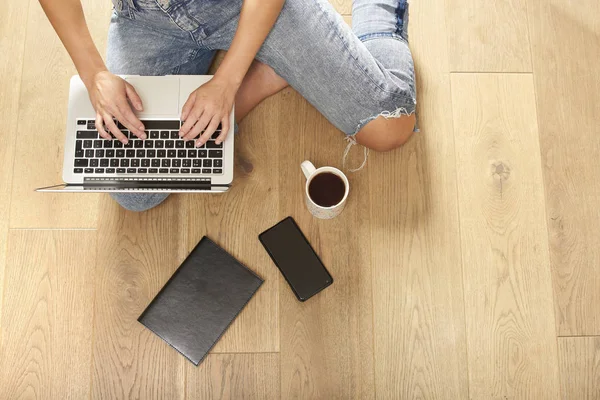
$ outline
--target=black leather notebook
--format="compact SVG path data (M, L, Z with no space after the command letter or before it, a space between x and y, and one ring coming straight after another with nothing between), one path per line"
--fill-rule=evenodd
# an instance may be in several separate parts
M152 301L137 320L143 324L196 365L198 365L263 283L262 279L239 262L207 237L203 237L194 249Z

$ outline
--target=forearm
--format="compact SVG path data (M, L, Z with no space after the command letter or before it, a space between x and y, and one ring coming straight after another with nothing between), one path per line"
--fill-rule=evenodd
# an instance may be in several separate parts
M70 56L80 76L87 86L96 73L107 69L93 41L86 23L80 0L39 0L42 7L52 25Z
M243 3L237 30L229 50L218 70L215 76L228 80L239 87L251 64L278 17L284 4L285 0L244 0Z

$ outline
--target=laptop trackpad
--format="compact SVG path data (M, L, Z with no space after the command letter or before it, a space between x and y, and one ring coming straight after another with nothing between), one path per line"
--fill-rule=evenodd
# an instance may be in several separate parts
M143 104L143 111L135 113L142 117L150 117L165 116L172 117L179 116L179 78L175 77L161 76L139 76L125 78L129 83L133 85L141 99Z

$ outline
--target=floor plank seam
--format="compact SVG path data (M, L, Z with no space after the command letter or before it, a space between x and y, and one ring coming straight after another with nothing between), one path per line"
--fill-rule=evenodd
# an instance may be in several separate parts
M535 83L535 76L532 72L532 79L535 113L535 120L537 127L538 159L540 166L542 193L544 197L543 205L544 211L543 215L545 219L544 223L546 230L546 237L548 262L547 267L551 286L550 295L553 309L552 317L554 324L555 335L559 333L559 329L556 312L557 306L557 297L555 293L554 276L552 269L551 238L550 234L548 209L546 197L546 180L544 172L544 165L542 153L542 144L540 140L540 118L538 110L538 104L537 87ZM557 335L555 342L557 367L559 387L562 392L562 385L561 374L559 340ZM531 55L531 63L533 69L533 55ZM530 53L531 51L531 35L530 37ZM527 19L528 27L529 34L529 23Z
M518 75L533 75L533 71L529 72L525 71L524 72L514 71L449 71L449 74L482 74L480 75L488 74L492 75L497 74Z
M549 223L549 219L546 193L546 176L544 173L544 163L542 153L542 143L540 137L540 118L538 108L538 98L536 81L536 77L534 73L532 73L532 80L535 112L536 116L535 119L537 127L537 138L539 153L539 158L541 178L541 182L544 198L544 202L543 203L546 232L546 236L548 259L548 271L550 275L551 291L551 298L553 309L553 316L555 333L557 337L555 342L559 377L559 385L562 385L560 377L562 372L560 370L560 359L558 339L560 330L556 312L557 308L557 297L555 291L554 279L555 279L552 269L551 238ZM531 57L532 69L534 61L532 53ZM531 51L531 35L530 37L530 53ZM529 21L528 23L528 34L529 32Z
M537 77L535 73L532 73L534 101L535 100L536 121L538 134L539 158L543 193L544 195L544 211L546 227L546 238L548 245L548 257L549 263L548 267L550 271L552 290L552 300L554 315L555 333L557 334L556 347L558 356L558 340L560 329L560 322L558 321L556 312L558 305L557 306L558 297L555 291L554 281L555 277L552 268L551 237L546 193L546 175L544 172L544 163L542 153L542 143L540 133L540 114L538 108L539 101L538 96L538 86L536 82ZM532 70L534 70L534 66L535 60L533 56L531 35L529 29L529 10L528 2L526 2L527 19L528 27L527 25L530 41L529 48L531 55L531 62ZM559 360L556 361L560 364Z
M549 222L548 208L545 200L544 207L546 221L546 232L548 245L548 258L550 262L549 266L552 286L552 301L554 313L555 331L558 334L560 330L559 323L556 317L557 303L557 296L555 292L554 275L552 272L552 258L550 246L551 240ZM532 71L536 116L536 122L538 130L539 158L542 175L542 186L544 193L544 197L546 200L546 174L544 174L544 165L542 153L542 144L540 136L540 116L538 108L539 101L538 96L538 86L536 82L537 75ZM527 31L529 38L529 49L531 61L531 68L534 72L535 59L533 55L532 43L532 39L529 20L530 12L529 2L525 2L526 12ZM558 352L558 338L561 335L557 335L556 347Z
M372 256L373 242L373 230L369 228L369 258L371 277L371 317L372 325L371 329L373 333L372 336L373 383L373 398L377 400L377 385L376 352L376 336L375 329L376 331L375 318L375 302L374 277ZM372 191L369 190L368 200L369 214L369 220L374 221L373 210ZM371 188L371 180L369 179L368 187Z
M95 352L96 328L96 301L97 285L95 284L93 285L92 316L92 324L90 362L90 366L89 399L92 400L93 388L93 375ZM95 235L96 247L96 253L94 271L94 281L96 276L98 266L98 253L100 248L98 245L99 239L99 235L97 234Z
M600 338L600 335L557 335L557 339L560 338Z
M20 104L23 82L23 78L25 67L25 59L27 39L29 24L29 14L32 0L27 1L27 7L25 14L27 17L27 21L25 25L22 53L23 60L22 60L20 77L18 85L17 104L17 115L15 131L18 131L19 122L21 113L21 108ZM13 147L13 155L12 166L10 176L10 192L8 204L8 227L11 227L10 220L11 222L12 203L14 184L14 178L16 166L17 145L15 136L13 140L15 143Z
M452 91L452 80L449 75L448 80L451 112L452 118L452 129L453 147L455 158L454 165L455 163L455 186L456 208L456 213L458 228L459 248L461 272L461 288L462 292L463 320L465 347L465 359L467 370L467 399L470 399L470 384L469 379L470 375L469 370L469 349L467 337L467 324L466 320L467 316L465 293L465 283L464 268L462 246L461 218L460 215L460 201L458 185L458 171L456 145L456 131L454 117L454 107Z
M529 6L528 1L525 1L525 16L526 26L528 38L528 47L530 58L530 67L529 65L533 75L533 65L534 61L532 47L532 38L530 30L529 13ZM535 84L534 86L534 94L535 92ZM536 108L536 116L537 114L537 106Z
M242 351L238 352L209 352L209 355L227 355L246 354L278 354L281 352L279 351L253 351L247 352Z
M14 173L16 162L16 135L13 138L14 145L12 147L13 156L11 172L9 176L10 178L10 186L9 188L7 209L8 215L8 220L6 232L5 248L3 249L4 253L4 262L6 263L8 249L8 242L10 226L10 222L12 203ZM28 23L26 21L22 49L22 55L23 59L21 65L21 71L18 85L18 89L16 102L17 108L16 122L15 131L16 131L19 124L19 117L21 109L20 104L25 58L26 40L28 27ZM2 331L2 322L4 298L6 289L5 284L5 280L6 264L4 266L3 281L0 283L2 287L0 299L0 334ZM28 21L29 12L31 0L27 1L27 8L25 12ZM0 339L0 349L2 344Z
M97 231L97 228L9 228L9 231Z

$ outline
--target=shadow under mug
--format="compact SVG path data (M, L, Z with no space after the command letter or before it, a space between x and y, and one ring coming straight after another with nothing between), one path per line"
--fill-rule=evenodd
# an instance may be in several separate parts
M305 191L305 201L308 209L311 213L314 216L321 219L331 219L339 215L344 209L349 193L349 182L345 174L337 168L327 166L318 168L318 169L309 161L305 161L301 164L301 168L306 178ZM314 178L323 173L330 173L335 175L343 181L345 188L344 194L341 200L337 204L327 207L319 205L310 197L309 191L310 183Z

